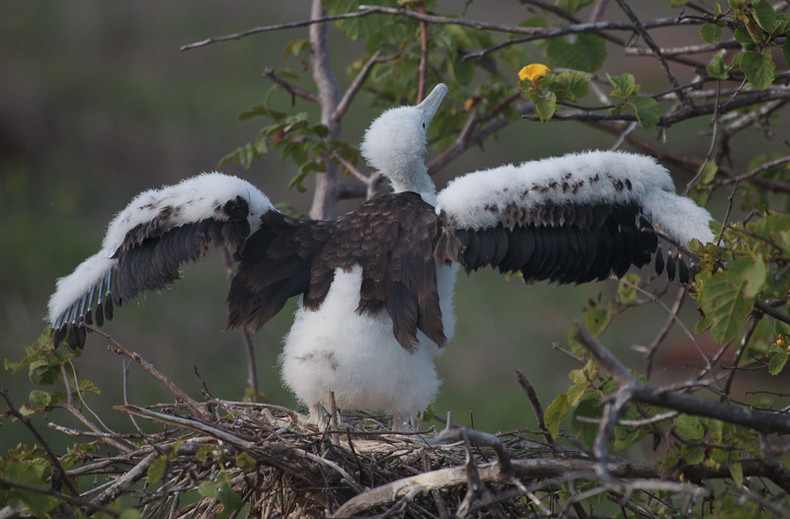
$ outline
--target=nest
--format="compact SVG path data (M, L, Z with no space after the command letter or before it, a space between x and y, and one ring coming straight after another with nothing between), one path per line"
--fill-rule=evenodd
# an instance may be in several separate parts
M211 400L196 408L189 405L154 406L147 408L131 405L117 406L118 410L162 425L162 432L145 434L146 446L111 457L95 459L76 469L69 470L70 475L114 477L91 491L90 502L100 507L124 495L131 496L144 517L212 517L244 510L249 517L375 517L528 516L561 514L564 505L559 501L562 491L557 479L595 477L596 465L583 452L566 449L533 438L546 433L519 430L497 436L451 425L450 419L442 432L431 429L413 433L391 433L378 416L347 415L323 432L305 424L305 417L287 408L264 404ZM655 475L655 466L635 463L611 464L611 473L648 476Z

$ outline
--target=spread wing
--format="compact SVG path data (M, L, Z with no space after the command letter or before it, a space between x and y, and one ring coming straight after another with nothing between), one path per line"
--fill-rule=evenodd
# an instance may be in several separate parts
M521 272L526 280L549 280L561 283L580 283L624 274L630 266L644 266L660 246L654 226L683 245L695 238L705 243L713 238L708 226L710 214L687 198L676 195L669 173L651 158L627 153L598 151L566 156L470 173L451 182L438 196L436 209L444 221L436 252L439 261L458 261L468 272L488 265L502 271ZM681 261L679 265L681 280L688 282L688 267ZM667 272L674 277L674 254L670 251ZM663 270L663 257L659 251L656 260L656 270Z
M82 322L100 324L113 317L113 307L134 299L142 291L160 289L179 278L179 265L202 258L210 244L223 245L234 251L240 248L252 229L258 228L262 214L274 209L267 197L251 184L239 178L217 173L209 173L185 180L175 185L143 192L111 221L100 251L80 264L73 273L58 280L56 290L50 299L48 319L55 331L55 345L67 337L70 347L81 347L85 341L85 328L76 325Z

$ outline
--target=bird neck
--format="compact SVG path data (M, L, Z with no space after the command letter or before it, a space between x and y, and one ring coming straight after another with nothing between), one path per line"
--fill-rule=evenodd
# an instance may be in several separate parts
M419 163L413 164L408 168L404 168L404 171L400 171L390 172L387 176L391 181L393 189L396 193L409 191L418 193L423 200L433 205L436 203L436 189L435 185L430 177L424 164L420 161Z

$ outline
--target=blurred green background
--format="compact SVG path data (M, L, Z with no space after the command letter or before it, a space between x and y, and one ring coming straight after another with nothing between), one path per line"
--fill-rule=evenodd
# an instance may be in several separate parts
M0 358L21 359L23 345L32 343L43 330L47 300L57 280L98 249L107 223L137 192L215 168L220 158L256 135L258 121L237 122L236 115L261 102L271 83L260 74L268 66L302 70L300 59L281 57L288 40L307 37L307 28L263 34L182 53L179 46L205 38L309 17L309 2L229 2L214 0L185 2L19 1L4 1L0 22L0 303ZM588 299L615 290L616 282L606 282L580 287L530 286L487 272L459 278L456 301L458 321L456 336L437 364L444 385L434 407L439 415L452 410L455 420L493 431L535 425L530 405L513 377L513 369L521 369L535 386L544 406L569 385L566 374L574 363L550 346L555 340L567 346L566 333ZM226 279L218 254L211 253L207 261L185 268L184 279L172 288L116 311L116 319L104 328L125 347L141 354L193 396L198 396L203 380L217 398L241 399L247 380L240 336L224 330ZM463 171L590 148L609 148L616 140L575 123L536 124L524 121L511 126L483 148L473 150L440 173L439 186ZM100 396L88 395L87 401L112 429L131 430L127 417L110 409L122 401L122 358L106 351L106 341L94 335L76 364L81 376L95 382L103 391ZM260 385L273 404L297 405L280 384L276 358L293 310L293 304L256 335ZM294 167L274 154L253 163L250 171L231 164L222 169L249 179L277 202L286 201L306 213L312 195L285 189ZM629 346L648 343L667 317L657 304L630 311L604 337L604 341L632 364L641 358ZM511 24L530 15L516 2L473 2L464 16ZM610 46L609 72L633 71L644 85L665 81L658 66L648 58L623 58ZM171 399L150 377L132 365L128 383L128 400L141 406ZM379 112L363 94L345 119L341 138L358 143L365 127ZM331 45L334 67L342 86L348 85L347 66L362 55L360 47L333 30ZM704 155L708 138L696 133L705 122L671 131L667 146ZM17 405L24 403L32 386L24 375L1 371L0 382ZM26 433L7 421L0 431L0 452L15 444ZM440 2L443 13L462 13L466 1ZM67 440L58 433L47 431L56 445ZM289 97L274 97L290 110ZM693 305L688 304L688 321L693 322Z

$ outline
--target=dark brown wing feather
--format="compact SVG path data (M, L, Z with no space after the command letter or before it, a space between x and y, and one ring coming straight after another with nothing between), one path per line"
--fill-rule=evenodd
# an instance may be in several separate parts
M497 268L502 272L522 272L525 281L548 280L559 283L580 283L608 278L612 273L620 277L632 266L641 267L649 262L658 245L657 238L646 221L640 217L638 205L569 205L545 204L530 210L515 206L507 208L505 216L509 225L499 224L495 227L483 229L453 229L453 221L443 221L444 228L437 246L436 255L438 261L458 261L469 272L488 266Z
M214 208L217 218L207 218L198 222L173 227L172 219L178 208L166 206L151 221L139 225L129 231L113 256L119 262L100 287L92 288L84 297L73 304L85 307L74 324L68 321L57 327L53 342L58 345L65 337L72 348L85 345L85 327L74 325L82 322L100 325L113 317L113 307L134 299L143 291L161 289L179 278L179 268L182 264L200 259L211 244L218 246L223 245L233 252L239 249L250 232L250 226L248 221L249 203L240 196Z
M231 327L247 324L259 328L280 311L288 298L302 294L305 308L315 310L324 302L338 267L348 272L356 265L362 266L362 282L358 301L351 302L359 314L375 315L386 310L393 320L393 333L400 344L409 351L416 349L418 329L440 346L446 342L442 324L433 251L439 228L434 209L414 193L380 194L353 211L331 222L289 218L274 212L265 213L260 229L249 238L242 252L239 270L233 281L228 299L230 313L228 322Z

